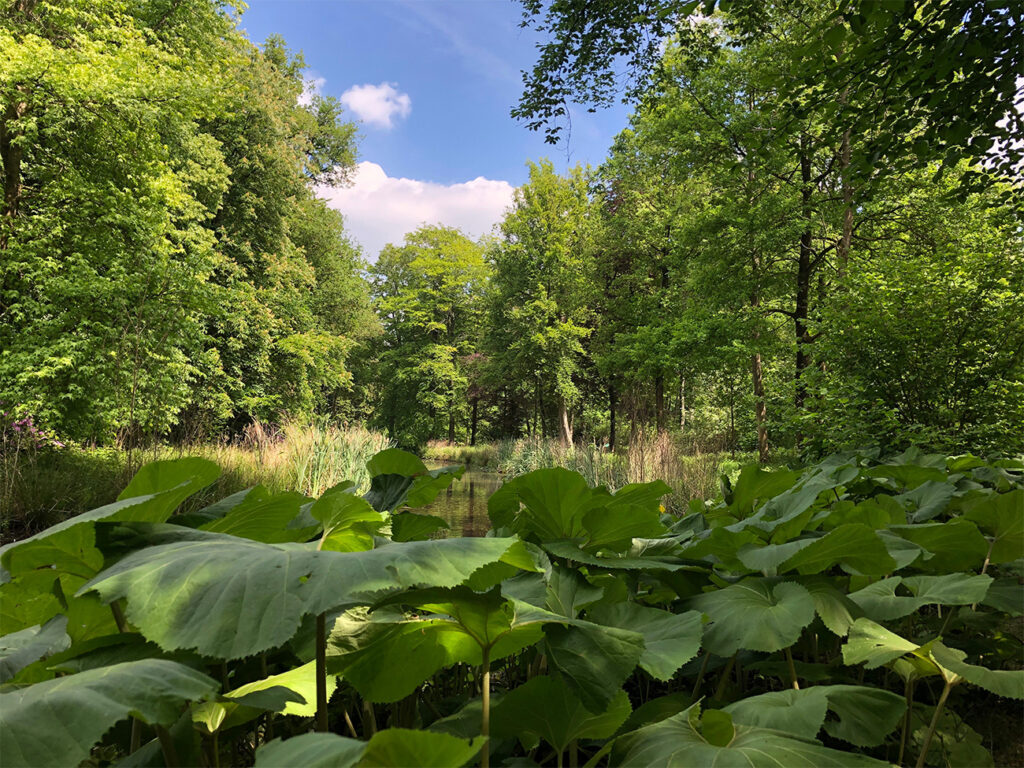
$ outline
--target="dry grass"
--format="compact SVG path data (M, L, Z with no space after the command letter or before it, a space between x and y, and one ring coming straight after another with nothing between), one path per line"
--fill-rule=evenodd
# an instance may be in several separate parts
M361 428L342 429L323 421L310 424L287 424L276 430L255 423L238 440L177 446L158 445L131 454L115 448L78 447L0 454L0 536L5 542L29 535L68 517L113 501L138 467L147 461L198 455L219 464L223 472L217 481L188 502L187 508L197 508L236 491L261 484L276 492L291 490L318 497L324 490L346 479L367 487L370 481L364 464L372 455L392 445L387 436Z

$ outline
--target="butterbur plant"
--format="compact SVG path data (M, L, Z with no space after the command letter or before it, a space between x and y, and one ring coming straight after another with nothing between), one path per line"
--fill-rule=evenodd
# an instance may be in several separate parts
M162 461L143 466L117 500L0 549L0 762L5 766L74 766L91 759L127 766L254 766L674 765L955 766L991 764L990 744L976 730L979 707L1003 711L1024 699L1020 640L1006 629L1024 609L1024 461L905 454L882 460L861 454L837 455L803 471L744 468L718 499L696 503L680 518L660 506L670 489L659 481L627 485L612 492L566 469L541 469L510 480L488 500L492 530L483 538L433 538L447 523L422 511L462 470L429 470L413 455L389 448L368 461L369 489L342 482L315 498L254 487L187 514L178 511L185 500L217 480L219 469L202 458Z

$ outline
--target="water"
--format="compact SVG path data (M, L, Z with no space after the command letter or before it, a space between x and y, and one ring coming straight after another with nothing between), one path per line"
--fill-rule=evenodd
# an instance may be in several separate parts
M487 513L487 499L503 484L503 477L498 473L471 469L467 469L461 479L455 480L447 490L439 495L432 504L424 508L423 512L437 516L447 521L450 527L447 531L440 531L440 535L474 537L483 536L491 526ZM443 465L427 463L432 469Z

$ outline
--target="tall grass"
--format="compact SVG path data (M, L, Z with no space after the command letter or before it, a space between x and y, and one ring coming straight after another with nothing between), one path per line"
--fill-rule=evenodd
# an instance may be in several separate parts
M429 441L423 451L423 458L427 460L457 464L463 464L470 467L494 469L496 460L498 456L498 444L488 443L471 446L453 444L442 441Z
M310 424L292 423L277 429L254 423L237 440L176 446L158 445L131 453L111 447L67 447L0 453L0 537L4 542L29 535L70 516L114 501L139 465L150 460L194 456L206 457L221 466L222 474L212 486L188 501L188 508L198 508L215 499L261 483L274 492L293 491L316 497L329 487L347 479L366 489L370 484L365 462L374 454L392 445L385 435L358 427L343 429L321 420Z
M752 454L732 456L726 452L703 453L686 453L676 438L669 434L639 434L625 447L612 453L592 444L566 445L554 439L526 438L497 444L496 469L510 478L543 467L559 466L579 472L592 485L604 485L614 490L630 483L663 479L673 490L666 500L666 506L673 511L682 512L690 500L715 497L719 492L721 474L732 475L745 463L756 460Z

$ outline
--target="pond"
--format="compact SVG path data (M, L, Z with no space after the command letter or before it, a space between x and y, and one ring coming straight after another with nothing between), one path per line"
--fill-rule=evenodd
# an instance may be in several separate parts
M460 479L454 481L450 487L439 495L432 504L422 510L423 512L440 517L449 523L450 529L446 531L440 531L441 535L475 537L483 536L491 526L487 513L487 500L502 484L504 480L502 474L468 468ZM443 465L439 463L427 463L432 469Z

